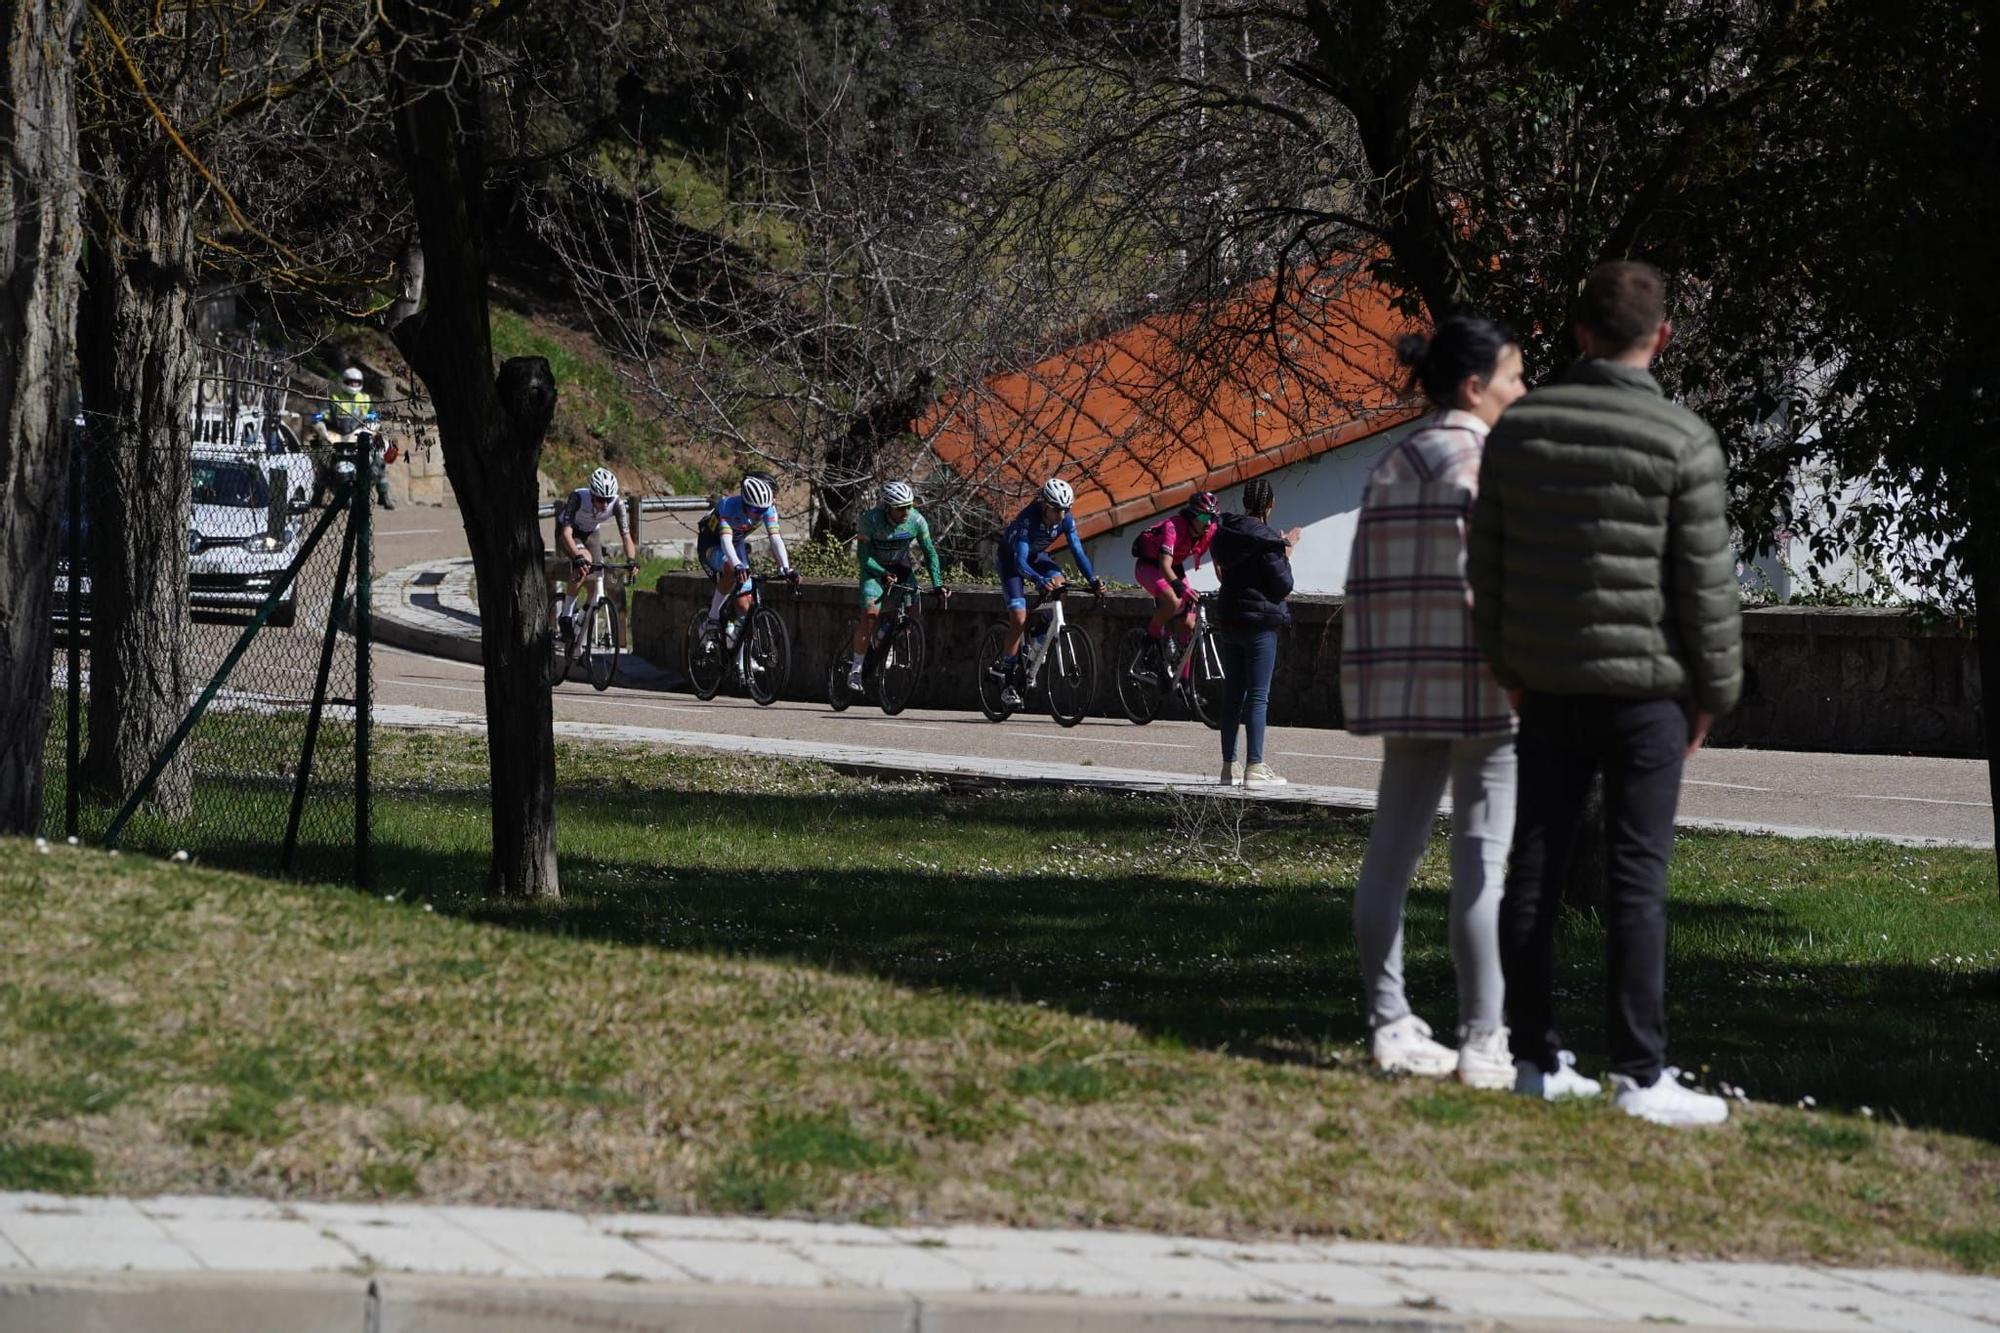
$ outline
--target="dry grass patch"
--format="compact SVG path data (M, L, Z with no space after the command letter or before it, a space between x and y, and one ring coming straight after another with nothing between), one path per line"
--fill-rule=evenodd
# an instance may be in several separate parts
M566 903L554 908L479 902L482 758L453 738L401 737L384 747L384 896L274 883L204 867L0 842L0 908L10 920L0 992L0 1188L247 1192L278 1197L431 1199L630 1210L736 1211L863 1219L1140 1227L1210 1235L1309 1234L1505 1246L1993 1267L2000 1226L2000 1163L1987 1053L2000 934L1984 858L1962 854L1694 838L1676 886L1675 1018L1678 1054L1766 1097L1715 1133L1668 1133L1587 1105L1553 1106L1376 1076L1359 1068L1361 1016L1346 910L1365 826L1309 812L1275 812L1243 830L1243 860L1183 855L1186 813L1139 799L883 787L811 767L566 752L564 773L640 774L565 790ZM1428 864L1413 900L1409 970L1421 1010L1450 1021L1442 864ZM1589 1065L1597 945L1580 925L1564 935L1565 985ZM1790 1108L1807 1090L1839 1110Z

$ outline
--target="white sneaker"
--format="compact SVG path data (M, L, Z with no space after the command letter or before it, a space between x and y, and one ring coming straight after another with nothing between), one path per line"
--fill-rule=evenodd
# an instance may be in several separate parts
M1505 1090L1515 1085L1517 1074L1509 1048L1509 1034L1506 1026L1486 1027L1474 1026L1462 1031L1456 1070L1459 1082L1469 1087L1487 1090Z
M1372 1055L1374 1064L1384 1072L1408 1074L1425 1077L1444 1077L1454 1073L1458 1059L1456 1051L1433 1040L1431 1028L1417 1016L1411 1014L1374 1030L1372 1037Z
M864 690L863 669L863 664L855 663L850 665L847 677L846 687L849 692L858 694Z
M1627 1076L1614 1073L1609 1076L1614 1092L1614 1105L1625 1113L1659 1125L1679 1127L1722 1124L1728 1119L1728 1104L1723 1098L1682 1086L1679 1069L1666 1067L1652 1085L1643 1087Z
M1555 1072L1546 1074L1530 1061L1516 1062L1516 1076L1513 1086L1516 1093L1551 1101L1567 1098L1588 1098L1600 1096L1602 1089L1598 1081L1579 1074L1574 1070L1575 1056L1571 1051L1558 1051L1558 1067Z
M1239 782L1240 776L1238 764L1232 760L1224 763L1219 780L1221 785L1235 785Z
M1276 773L1267 765L1261 762L1248 764L1244 771L1243 785L1249 787L1286 785L1288 780Z

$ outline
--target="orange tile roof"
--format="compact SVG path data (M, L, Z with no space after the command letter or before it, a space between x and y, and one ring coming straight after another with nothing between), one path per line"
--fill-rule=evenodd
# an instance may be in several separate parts
M1081 535L1090 536L1163 512L1200 490L1218 490L1366 437L1420 414L1405 397L1392 340L1409 325L1378 288L1355 281L1293 291L1275 316L1269 308L1274 284L1268 278L1210 307L1152 316L1108 337L1067 349L1020 372L1006 374L935 406L917 425L934 453L1002 514L1026 500L1047 476L1060 475L1076 487L1075 515ZM1222 346L1241 349L1224 360L1183 350Z

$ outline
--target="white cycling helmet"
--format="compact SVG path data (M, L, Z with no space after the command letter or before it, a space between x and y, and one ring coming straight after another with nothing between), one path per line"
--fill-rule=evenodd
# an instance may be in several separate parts
M1051 478L1041 488L1040 495L1043 500L1062 509L1067 509L1074 503L1074 491L1071 485L1059 478Z
M884 484L879 490L879 499L884 506L892 508L913 506L915 497L914 489L907 480L895 480Z
M775 500L774 490L771 483L761 476L752 474L747 476L742 480L740 492L741 498L748 504L757 508L767 508L773 505Z
M603 501L615 501L619 494L619 484L616 476L609 468L599 467L592 472L589 481L589 488L593 496Z

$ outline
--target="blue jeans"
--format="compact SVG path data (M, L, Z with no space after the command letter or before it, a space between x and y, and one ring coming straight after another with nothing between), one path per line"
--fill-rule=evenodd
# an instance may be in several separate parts
M1225 675L1220 723L1223 762L1234 763L1239 724L1246 736L1245 763L1262 763L1270 687L1276 661L1278 633L1276 628L1223 627L1219 632L1220 652Z

